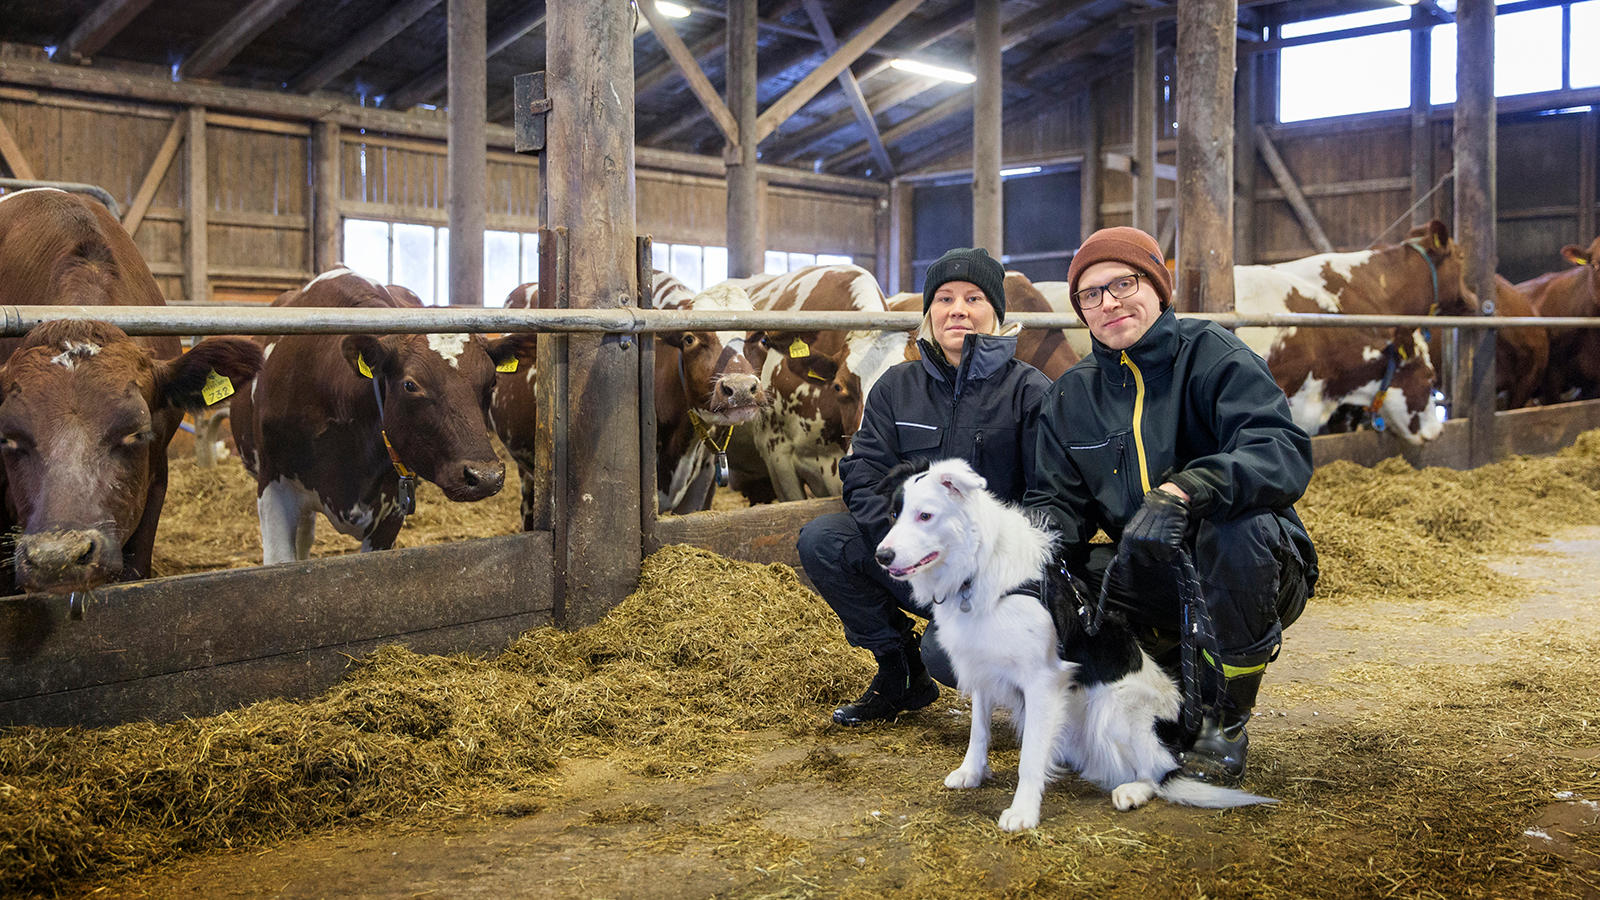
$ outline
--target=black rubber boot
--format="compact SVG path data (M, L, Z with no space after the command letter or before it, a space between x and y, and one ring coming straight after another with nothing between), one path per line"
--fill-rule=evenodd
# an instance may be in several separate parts
M832 718L836 724L851 726L893 719L903 712L924 708L937 700L939 687L929 675L921 659L919 637L911 633L899 649L876 654L878 671L865 693L854 702L834 710Z
M1245 772L1249 740L1245 727L1251 716L1262 677L1263 671L1227 678L1222 711L1219 718L1211 715L1205 716L1193 743L1182 755L1182 775L1222 786L1238 786Z

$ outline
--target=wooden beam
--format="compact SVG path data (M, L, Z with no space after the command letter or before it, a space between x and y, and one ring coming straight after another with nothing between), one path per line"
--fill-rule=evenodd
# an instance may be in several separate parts
M206 108L197 106L190 108L185 117L185 175L183 236L184 240L184 280L185 300L191 303L205 304L210 302L208 236L208 217L209 205L207 144L206 137Z
M58 48L57 54L66 57L86 57L96 54L105 46L150 4L153 0L103 0L79 21Z
M179 79L213 77L224 68L262 32L283 18L301 0L254 0L236 14L187 58L179 64Z
M970 109L973 102L973 91L966 89L917 114L885 130L881 135L885 144L892 145L904 137ZM823 168L830 169L863 156L868 150L866 143L862 142L824 160Z
M1308 201L1281 157L1268 131L1264 126L1258 125L1256 129L1257 150L1282 191L1286 200L1312 242L1322 253L1331 252L1335 249L1310 207Z
M130 236L136 235L160 185L165 178L177 153L187 128L187 112L175 116L167 133L143 179L123 220L123 226Z
M297 93L309 93L323 86L381 48L420 18L438 5L439 0L405 0L368 25L352 37L341 41L332 53L327 54L291 80L289 89Z
M1102 20L1094 25L1040 52L1033 57L1034 61L1022 67L1018 74L1019 79L1025 82L1034 79L1043 73L1057 68L1096 50L1100 44L1124 29L1121 23L1115 20Z
M1582 245L1594 237L1597 229L1596 214L1597 180L1600 180L1600 140L1600 113L1592 109L1579 119L1579 134L1577 215L1577 236L1573 242Z
M735 118L702 71L693 56L664 16L656 10L653 3L645 2L637 6L650 25L657 38L681 71L691 90L721 131L729 145L738 146L741 138Z
M1100 211L1104 165L1103 132L1098 105L1094 99L1096 84L1092 82L1084 86L1083 93L1082 115L1085 126L1083 161L1080 168L1080 205L1079 244L1101 227Z
M1497 259L1496 211L1497 120L1493 80L1496 11L1493 0L1460 0L1457 5L1457 74L1458 96L1454 109L1453 142L1456 172L1454 187L1456 219L1453 235L1463 248L1462 281L1477 295L1484 313L1491 314L1497 292L1495 278ZM1476 339L1464 338L1462 344L1470 346L1470 383L1466 392L1456 395L1456 409L1466 406L1472 424L1469 453L1471 465L1478 466L1493 460L1495 446L1494 411L1496 388L1494 371L1496 339L1495 329L1486 329Z
M646 92L681 71L669 53L667 58L643 73L635 80L635 95ZM714 58L723 54L726 48L726 30L706 34L689 47L690 54L698 63Z
M14 178L27 179L33 179L37 177L33 168L29 163L14 136L5 124L4 120L0 118L0 160L3 160Z
M725 150L724 159L727 164L725 219L725 244L728 254L728 274L736 279L762 273L765 244L760 235L761 192L755 141L735 141ZM758 108L756 0L729 0L728 10L726 87L731 116L738 116L733 125L733 134L753 135Z
M987 249L996 260L1002 258L1004 233L1003 198L1000 174L1002 156L1003 96L1001 85L1001 69L1000 0L976 0L974 26L975 34L974 67L977 80L973 87L972 151L973 169L972 194L973 203L972 246Z
M1256 123L1258 71L1259 56L1239 56L1234 88L1235 94L1233 131L1234 251L1235 264L1254 264L1255 218L1254 214L1257 172L1254 127Z
M758 144L813 98L823 88L883 37L908 14L920 4L923 0L898 0L892 6L857 33L819 66L775 102L759 117L755 139Z
M1177 95L1184 122L1178 133L1178 214L1183 226L1183 238L1178 242L1175 302L1181 297L1180 309L1208 312L1226 312L1234 310L1233 255L1234 233L1233 216L1234 82L1237 15L1236 0L1186 0L1178 12L1178 38Z
M554 111L549 118L547 148L549 176L542 186L548 199L548 223L567 229L570 260L565 293L573 307L610 308L633 304L637 298L634 121L632 23L613 0L566 0L549 5L547 83ZM639 353L636 337L574 334L564 338L567 384L554 412L565 419L566 477L557 489L566 500L557 543L564 583L559 592L558 622L569 629L593 623L637 587L643 535L640 522Z
M1125 173L1134 178L1139 178L1142 174L1142 164L1127 154L1107 150L1103 155L1103 165L1107 170ZM1152 167L1154 181L1177 181L1177 165L1165 163L1155 163Z
M829 138L855 121L856 117L853 108L838 112L818 124L796 132L781 144L767 151L763 158L779 162L797 157L816 144ZM947 82L909 73L896 73L904 77L866 99L866 106L874 116L882 113Z
M407 109L442 92L447 87L447 59L438 59L421 74L393 92L388 104L397 109ZM501 23L489 37L486 54L488 58L492 58L545 23L547 8L543 5L528 4L520 12Z
M1156 33L1154 25L1140 25L1134 28L1132 95L1130 106L1132 121L1133 202L1132 226L1153 234L1157 226L1155 210L1157 189L1154 176L1156 171L1157 110L1159 106L1156 78Z
M318 123L313 133L312 146L313 207L312 214L312 250L313 270L319 273L331 270L341 258L342 234L342 153L341 128L337 123Z
M891 178L894 174L893 164L883 143L873 114L853 73L848 67L838 77L838 83L849 104L850 109L863 131L877 161L882 175ZM838 42L819 0L803 0L804 8L822 40L822 46L828 54L837 53Z
M449 262L450 306L482 306L484 302L484 235L487 205L487 162L485 154L486 54L486 0L448 0L449 103L450 107L447 187L450 216Z
M1431 113L1431 34L1427 29L1419 27L1411 32L1410 61L1410 133L1412 228L1426 225L1433 217L1434 203L1424 202L1433 185L1433 159ZM1419 5L1412 9L1413 25L1424 25L1429 14Z

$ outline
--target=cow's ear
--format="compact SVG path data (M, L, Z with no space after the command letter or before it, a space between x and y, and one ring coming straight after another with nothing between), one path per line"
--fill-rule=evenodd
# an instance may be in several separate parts
M382 367L388 354L388 349L378 337L372 335L354 334L345 337L341 343L341 348L344 358L355 373L364 378L372 378L374 373Z
M687 332L679 331L672 332L657 332L656 337L664 343L675 348L683 349Z
M487 343L487 351L498 372L514 372L524 365L531 366L536 362L537 334L530 332L522 332L509 334Z
M233 337L206 338L177 358L157 363L157 391L164 404L196 412L228 398L255 377L264 362L260 345L248 339Z
M1581 266L1586 265L1591 261L1585 255L1584 249L1570 244L1563 247L1561 251L1562 257L1572 264Z
M1447 226L1440 220L1435 219L1429 222L1424 232L1429 249L1438 251L1443 250L1449 241L1449 234Z

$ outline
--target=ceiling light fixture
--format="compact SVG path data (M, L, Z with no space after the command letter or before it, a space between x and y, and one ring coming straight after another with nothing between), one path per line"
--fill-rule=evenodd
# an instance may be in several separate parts
M891 67L903 71L963 84L973 84L977 78L973 74L954 69L902 58L895 58L890 62Z
M691 10L685 6L665 0L656 0L655 5L656 10L663 15L672 18L686 18L691 15Z

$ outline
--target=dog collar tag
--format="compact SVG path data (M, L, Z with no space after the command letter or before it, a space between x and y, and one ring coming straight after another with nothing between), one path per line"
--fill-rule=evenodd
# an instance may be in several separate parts
M516 357L511 358L497 365L495 371L501 373L515 373L518 369L518 361Z
M964 613L971 612L972 608L972 583L969 581L962 584L959 590L960 601L959 606L960 611Z
M236 393L232 381L218 373L213 369L208 376L201 390L202 399L208 407Z
M810 352L809 345L801 339L796 339L789 345L789 356L796 359L810 357Z
M373 378L373 373L369 366L365 361L363 356L358 353L357 362L357 368L361 375L369 379Z

